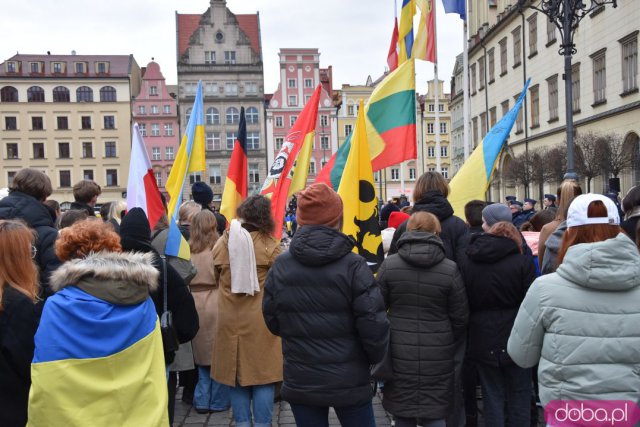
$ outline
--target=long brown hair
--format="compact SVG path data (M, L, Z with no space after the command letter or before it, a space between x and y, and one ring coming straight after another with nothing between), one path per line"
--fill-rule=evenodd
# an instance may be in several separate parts
M500 221L495 224L489 229L488 233L494 235L506 237L514 241L516 244L520 253L523 254L522 247L522 238L520 233L517 229L512 223L504 221Z
M217 223L215 215L211 211L204 209L196 214L191 220L189 244L192 253L199 253L207 250L211 250L214 246L219 237L217 230Z
M566 220L569 207L574 198L582 194L582 189L580 185L577 181L573 180L564 180L558 190L559 201L555 219L562 221Z
M448 196L450 190L449 185L444 177L438 172L432 170L421 175L416 182L413 193L413 198L414 202L419 202L427 191L433 191L435 190L440 191L445 198Z
M614 238L623 231L618 225L602 224L590 224L567 228L563 235L562 244L558 254L558 266L562 263L567 251L571 246L582 243L594 243ZM608 216L608 212L606 207L602 201L596 200L590 203L587 210L587 216L591 218Z
M5 286L10 286L27 296L35 302L38 291L38 270L32 258L35 254L35 235L34 231L28 228L23 222L15 220L0 220L0 312L3 308L1 304L2 296Z

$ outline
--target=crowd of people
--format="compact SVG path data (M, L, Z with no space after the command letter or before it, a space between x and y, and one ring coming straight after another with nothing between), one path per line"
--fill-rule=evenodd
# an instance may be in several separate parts
M182 397L200 413L232 410L236 427L270 427L274 400L289 401L298 426L328 426L329 408L333 407L343 427L375 427L372 383L381 387L383 407L394 417L395 427L477 426L477 387L481 387L484 425L528 427L537 423L536 401L543 406L555 400L603 400L638 401L640 349L640 187L633 187L622 201L624 222L615 203L605 195L583 194L578 182L567 180L544 198L544 209L535 212L536 200L508 198L504 204L473 200L465 206L465 220L456 216L448 200L449 185L438 172L426 172L416 182L412 200L392 200L379 212L386 257L375 276L365 259L353 252L354 240L342 233L343 203L339 195L325 184L313 184L298 194L289 209L287 222L296 222L287 246L273 236L280 226L272 218L270 200L259 195L247 197L229 222L211 207L213 193L205 183L193 184L193 200L179 206L180 231L191 248L191 260L163 256L169 230L166 215L152 228L143 209L116 202L101 205L101 219L94 216L101 187L86 179L74 186L74 208L61 214L48 177L40 171L26 168L18 172L0 205L0 426L171 426L178 383L184 387Z

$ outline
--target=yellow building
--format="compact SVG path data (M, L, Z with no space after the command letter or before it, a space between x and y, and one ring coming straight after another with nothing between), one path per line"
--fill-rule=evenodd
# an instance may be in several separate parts
M26 166L41 170L50 177L54 191L51 198L61 202L73 202L72 185L83 179L92 179L103 188L98 203L122 199L126 189L130 156L131 132L131 98L139 93L140 85L140 69L132 55L29 55L17 54L0 65L0 144L3 160L0 169L0 187L8 187L17 171Z
M448 179L452 178L450 145L451 137L451 114L449 110L449 94L444 93L444 81L440 80L438 82L437 100L436 97L435 80L431 80L427 82L428 86L427 94L422 97L420 102L423 106L422 115L422 127L418 130L422 135L422 139L418 139L418 147L423 147L418 154L418 159L424 159L424 162L419 163L425 165L425 169L418 172L420 173L427 171L440 171L444 177ZM436 120L436 108L438 111L439 139L439 151L438 148L436 134L437 129ZM440 163L440 167L438 170L438 163Z

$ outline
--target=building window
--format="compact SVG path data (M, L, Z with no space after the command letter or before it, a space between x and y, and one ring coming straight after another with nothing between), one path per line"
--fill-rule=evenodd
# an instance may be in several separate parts
M58 158L61 159L69 159L70 157L70 146L68 142L62 142L58 143Z
M206 125L215 125L220 124L220 117L218 109L214 107L211 107L206 110L205 121Z
M34 143L32 144L33 150L33 159L44 159L45 157L44 143Z
M157 105L152 105L151 108L151 114L155 115L159 114L159 109Z
M311 79L304 79L304 87L307 88L313 88L313 80Z
M248 165L249 183L260 183L259 168L259 164L255 163L249 163Z
M66 116L58 116L56 117L57 123L57 129L60 130L67 130L69 129L68 122L68 117Z
M43 130L44 128L43 121L43 117L39 116L36 116L31 118L32 124L32 130Z
M576 113L580 111L580 63L577 63L572 66L572 104L573 112Z
M350 116L354 116L354 105L348 105L347 108L347 115Z
M234 51L226 51L224 52L225 58L225 64L235 64L236 62L236 52Z
M157 161L161 160L161 156L160 147L152 147L152 153L151 160Z
M471 64L470 67L470 77L471 95L474 95L476 92L476 64Z
M226 110L226 123L229 124L238 124L240 119L240 115L238 109L234 107L231 107Z
M435 132L435 126L433 122L429 122L431 123L427 123L427 134L434 134Z
M283 127L283 117L281 116L275 116L275 127L279 127L279 128Z
M345 124L347 125L344 125L344 131L345 137L350 135L352 133L353 129L353 125L349 124Z
M247 94L251 94L254 95L258 93L258 87L256 83L254 82L249 82L245 83L245 91Z
M105 157L110 158L114 158L117 156L116 149L116 142L114 141L108 141L106 142L105 143Z
M236 83L225 83L225 94L228 95L237 95L238 93L238 84Z
M5 116L5 130L17 130L17 118L13 116Z
M150 95L155 96L159 95L158 94L158 91L157 86L153 85L151 86L150 87Z
M514 53L513 51L514 63L513 68L518 67L521 63L521 52L522 48L521 41L521 27L519 26L512 31L513 41L513 45Z
M501 71L500 76L506 75L507 71L507 39L505 36L504 38L500 40L499 44L500 50L500 61Z
M10 73L15 73L17 69L16 64L16 62L12 62L14 61L10 62L7 62L7 72Z
M275 140L275 149L279 151L281 149L284 142L284 138L282 137L276 137Z
M92 142L83 142L82 145L82 158L93 158L93 149Z
M520 108L517 114L515 123L516 125L516 134L523 132L523 117L524 108ZM514 100L516 100L516 103L519 96L520 95L516 95L515 97L514 95Z
M258 113L258 109L254 107L248 107L245 113L245 117L247 124L254 124L258 123L259 117Z
M216 52L214 51L205 51L205 64L216 64Z
M30 102L44 102L45 100L44 94L44 90L42 87L36 86L32 86L27 89L27 101Z
M154 123L152 124L151 125L151 136L155 137L160 136L160 126L158 123Z
M138 108L138 113L141 115L145 115L146 113L146 107L144 105L140 105Z
M234 149L234 145L237 138L237 136L235 132L227 132L226 135L226 149L228 150L232 150Z
M409 180L415 180L416 178L416 168L409 168Z
M249 150L258 150L260 147L260 133L258 132L247 132L246 139L246 148Z
M324 135L320 137L320 148L324 150L329 150L330 148L329 141L329 137Z
M315 175L316 173L316 164L314 159L311 159L309 165L309 170L308 174L311 175Z
M172 123L165 123L164 126L164 135L167 136L173 136L174 134L173 127Z
M441 169L441 173L443 177L443 178L448 179L448 167L442 167Z
M558 119L558 76L557 74L547 79L548 89L549 116L549 121L553 121Z
M53 89L53 102L70 102L70 94L69 89L63 86L58 86Z
M495 48L491 48L488 52L488 67L489 83L490 83L494 82L495 78Z
M485 85L485 57L483 56L479 58L478 63L478 75L479 83L478 88L479 90L483 90Z
M295 88L297 87L295 79L288 79L288 85L287 83L288 88Z
M297 106L297 96L295 95L289 95L288 98L288 105L291 106Z
M328 125L328 116L324 115L321 115L320 118L320 126L323 127L327 127Z
M109 116L104 116L104 129L115 129L115 116L107 115Z
M81 129L85 130L89 130L92 129L91 118L91 116L81 116Z
M195 94L197 90L197 83L193 82L189 82L184 84L184 88L185 94L190 96L195 95Z
M155 177L157 186L160 187L162 187L162 173L160 172L154 172Z
M76 91L76 98L77 102L93 102L93 90L90 88L86 86L80 86Z
M399 169L397 168L391 168L391 180L394 181L398 181L399 179Z
M295 123L297 119L297 116L293 115L291 115L290 117L289 115L290 123L290 127L294 126Z
M17 143L7 143L6 148L6 158L9 159L17 159L19 158L18 145Z
M17 89L14 87L10 86L6 86L1 88L0 91L0 101L3 102L19 102L18 93Z
M185 123L187 123L189 122L192 109L193 108L188 108L185 113Z
M444 145L440 147L441 149L441 157L448 157L448 146Z
M439 124L440 126L440 134L446 134L447 132L447 123L445 122L443 122Z
M431 158L435 157L435 146L428 146L427 151L427 156Z
M606 103L606 50L604 49L591 56L593 67L593 82L594 100L594 104Z
M107 187L118 186L118 174L116 169L107 169L106 172L106 185Z
M169 105L164 105L163 108L163 113L166 114L171 114L171 106Z
M472 118L472 133L474 148L478 145L478 132L477 117L473 117L475 118Z
M40 73L40 63L38 62L31 62L30 65L30 72L33 73Z
M539 127L540 123L540 112L539 91L539 87L540 86L536 85L530 88L531 117L531 128L535 128Z
M166 147L165 148L165 160L173 160L174 158L174 147L170 146Z
M60 187L67 188L67 187L71 187L71 172L68 170L61 170L60 169L59 174Z
M509 100L506 100L501 103L502 113L502 117L506 116L509 110Z
M626 93L638 89L638 39L637 34L637 30L632 36L628 36L621 40L622 60L622 69L623 93Z
M83 179L88 180L94 180L94 171L90 169L86 170L83 170Z
M537 54L537 13L534 13L527 19L529 27L529 36L528 40L529 46L529 58Z
M100 102L115 102L117 101L116 90L114 87L109 86L105 86L100 89Z
M104 62L99 62L95 65L97 65L97 73L100 74L106 74L107 72L107 67L108 63Z
M189 179L191 185L192 185L196 182L201 182L202 180L202 173L200 172L194 172L190 174Z
M220 134L217 132L206 132L205 136L206 148L206 149L210 151L217 150L221 150L221 143Z
M546 29L547 35L547 46L548 46L556 42L556 27L555 22L549 19L546 19L547 25Z
M433 103L429 103L431 104L428 104L428 112L431 113L435 112L435 105Z
M492 107L489 111L490 119L490 126L491 128L496 124L497 120L497 116L496 107Z
M143 137L147 136L146 128L146 124L139 124L139 129L142 137L143 135Z
M209 168L209 183L212 184L221 184L221 169L220 165L210 165Z

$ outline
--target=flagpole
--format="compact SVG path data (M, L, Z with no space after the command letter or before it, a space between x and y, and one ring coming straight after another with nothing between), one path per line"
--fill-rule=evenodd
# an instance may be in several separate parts
M439 97L440 87L439 89L438 66L438 54L437 31L437 17L434 13L433 17L434 27L434 37L436 37L435 50L434 75L435 85L435 134L436 144L435 148L436 152L436 171L441 173L441 150L440 143L441 145L440 132Z
M470 117L469 84L469 74L468 53L467 32L468 30L467 25L467 21L465 18L463 28L463 136L464 158L465 162L467 160L470 154L470 131L469 127Z

